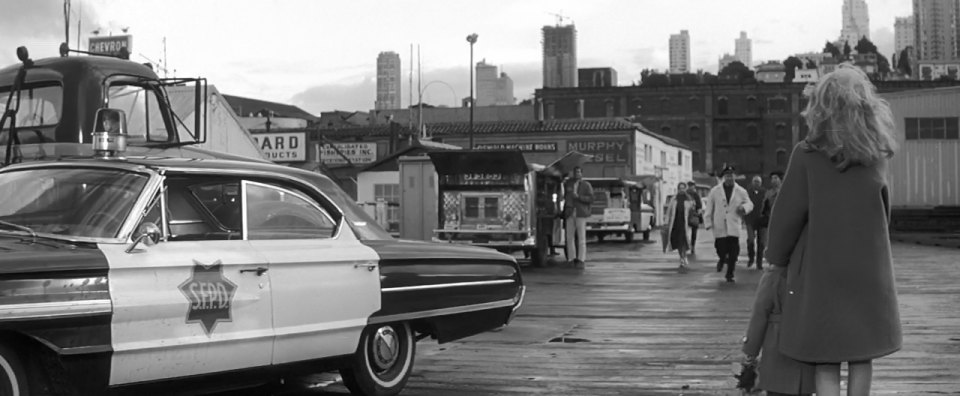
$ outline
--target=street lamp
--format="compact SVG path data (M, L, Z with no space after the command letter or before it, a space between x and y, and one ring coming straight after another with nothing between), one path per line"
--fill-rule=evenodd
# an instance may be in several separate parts
M470 108L469 131L468 129L469 137L469 144L468 148L472 150L474 145L473 131L474 113L474 95L473 91L474 81L473 73L474 69L473 56L473 47L477 40L478 36L476 33L472 33L465 38L470 44L470 95L469 102Z

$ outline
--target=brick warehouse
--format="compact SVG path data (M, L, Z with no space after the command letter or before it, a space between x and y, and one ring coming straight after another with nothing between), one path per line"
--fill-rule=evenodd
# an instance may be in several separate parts
M748 84L691 85L655 87L632 86L538 89L535 94L537 117L547 120L606 118L629 118L639 122L652 131L678 140L692 149L694 170L710 172L725 163L733 164L744 174L756 174L785 169L792 146L806 136L807 128L800 114L806 105L802 93L805 83L752 83ZM877 81L878 92L890 92L957 85L956 81L940 82L916 81Z

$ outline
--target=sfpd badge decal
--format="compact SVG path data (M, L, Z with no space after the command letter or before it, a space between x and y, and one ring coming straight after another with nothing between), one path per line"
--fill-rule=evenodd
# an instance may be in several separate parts
M232 321L231 308L234 295L236 291L236 285L223 276L222 262L219 260L207 265L194 260L193 275L179 286L180 290L190 303L185 323L200 323L209 337L219 322L223 321L228 322Z

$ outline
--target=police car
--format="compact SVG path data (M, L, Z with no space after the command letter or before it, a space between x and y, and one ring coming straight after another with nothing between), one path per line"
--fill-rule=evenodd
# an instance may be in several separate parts
M516 259L488 249L395 240L352 203L352 199L324 175L267 163L217 159L171 158L124 152L123 134L105 132L95 134L93 146L57 143L38 146L45 157L0 168L0 395L141 393L146 394L196 394L207 390L261 385L297 373L338 369L351 393L363 395L398 395L411 375L417 341L429 337L443 343L507 325L522 302L525 291Z

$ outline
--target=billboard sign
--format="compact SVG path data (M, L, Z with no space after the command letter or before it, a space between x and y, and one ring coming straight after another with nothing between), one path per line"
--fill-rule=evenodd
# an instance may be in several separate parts
M480 150L516 150L518 149L523 152L557 152L557 142L529 142L527 143L496 143L476 144L473 149Z
M629 139L621 138L593 138L591 139L569 139L567 142L567 151L574 151L593 156L588 162L599 163L630 163L630 152L632 148Z
M251 134L266 159L276 162L303 162L307 160L306 151L306 139L305 132L298 132L294 133L273 133Z
M129 60L129 56L132 51L132 35L119 35L117 36L93 36L89 38L88 47L88 51L93 53L102 54L118 57Z
M322 164L347 164L347 158L353 164L366 164L375 162L377 158L377 143L361 143L338 143L328 144L321 145L319 149Z

